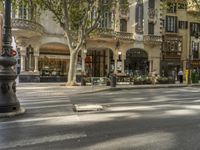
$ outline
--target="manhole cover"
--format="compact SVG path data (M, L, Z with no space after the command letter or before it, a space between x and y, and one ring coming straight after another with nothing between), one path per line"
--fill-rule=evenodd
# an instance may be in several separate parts
M77 112L92 111L98 111L103 110L103 106L101 105L96 104L92 104L82 105L84 104L80 105L76 104L74 106L74 110Z

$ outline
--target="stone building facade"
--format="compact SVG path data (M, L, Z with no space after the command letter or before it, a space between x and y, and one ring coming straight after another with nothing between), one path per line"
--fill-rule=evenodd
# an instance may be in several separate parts
M84 71L87 76L94 76L99 77L106 76L111 73L121 73L125 75L147 75L154 71L155 71L159 74L165 73L166 75L170 75L170 71L174 69L178 70L181 67L186 68L187 60L189 57L188 52L189 46L188 42L193 40L194 36L188 36L190 31L188 27L194 25L190 23L197 23L198 29L199 29L198 22L191 12L186 8L183 9L176 6L176 12L164 12L160 8L161 4L160 0L149 0L145 1L139 0L129 0L130 4L128 10L124 10L118 5L110 12L105 12L105 19L101 22L101 26L99 29L99 35L91 34L87 40L85 49L80 53L77 64L77 75ZM63 35L63 31L56 22L53 21L51 12L43 12L39 18L34 18L30 13L30 9L26 6L13 13L12 24L13 35L15 36L21 62L20 61L21 66L20 81L33 81L37 82L41 81L65 81L67 76L69 65L69 59L70 53L67 46L67 42ZM172 47L176 49L174 52ZM196 24L194 24L195 31ZM174 45L170 47L169 44Z
M190 70L195 70L199 72L200 63L199 62L200 55L199 50L199 44L198 37L195 37L199 34L200 28L200 19L197 14L198 10L199 11L195 5L191 6L189 6L185 3L188 1L178 1L178 3L175 3L171 1L172 2L168 2L168 6L162 14L163 28L162 32L163 38L163 42L161 52L161 72L166 76L172 76L172 75L174 71L176 75L180 69L184 70L184 75L186 75L186 69L187 71L190 65Z

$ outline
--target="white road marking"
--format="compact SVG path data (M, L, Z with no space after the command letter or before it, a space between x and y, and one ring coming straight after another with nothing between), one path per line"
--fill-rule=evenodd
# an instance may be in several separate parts
M83 138L88 136L83 132L79 133L72 133L60 135L45 136L41 137L37 137L30 139L19 140L15 141L11 141L7 143L0 143L0 149L6 149L20 147L33 145L45 143L56 142L67 140L74 139Z
M70 115L72 116L67 116L51 117L45 117L33 118L23 119L12 121L1 122L0 125L0 129L4 129L9 128L9 125L16 125L17 122L17 124L24 123L32 123L42 121L48 121L48 123L52 121L50 120L54 120L55 124L56 122L58 123L60 121L65 122L65 120L67 124L74 124L72 123L80 121L78 116L76 115Z

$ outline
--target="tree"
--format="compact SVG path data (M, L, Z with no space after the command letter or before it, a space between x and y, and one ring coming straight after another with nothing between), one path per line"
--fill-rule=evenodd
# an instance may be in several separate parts
M67 43L70 53L70 62L68 76L68 80L67 85L71 86L76 85L76 69L78 54L81 49L86 41L87 38L91 32L98 28L100 22L103 17L104 13L107 11L111 12L112 8L115 8L118 1L121 5L123 1L124 6L129 6L124 4L128 4L128 0L72 0L13 0L13 8L14 8L22 3L27 3L32 7L38 7L40 10L45 11L49 11L53 13L54 17L53 19L57 22L64 31L64 36L66 39Z
M194 8L198 11L195 13L199 14L200 12L200 0L161 0L163 3L162 7L164 7L161 9L170 9L170 7L174 5L175 4L182 5L183 3L186 4L186 5L188 9L193 8ZM171 3L171 6L170 5Z

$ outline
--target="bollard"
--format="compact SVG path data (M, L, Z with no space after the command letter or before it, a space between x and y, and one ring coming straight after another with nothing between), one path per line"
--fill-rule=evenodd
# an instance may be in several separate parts
M110 83L111 87L116 87L117 79L116 75L114 74L112 75L111 76L111 85Z
M83 76L81 76L81 86L86 86L86 84L85 77Z

